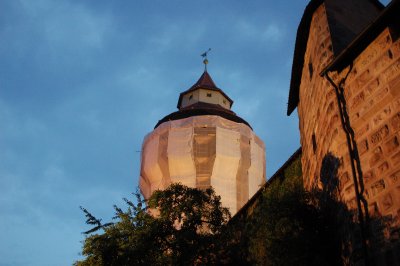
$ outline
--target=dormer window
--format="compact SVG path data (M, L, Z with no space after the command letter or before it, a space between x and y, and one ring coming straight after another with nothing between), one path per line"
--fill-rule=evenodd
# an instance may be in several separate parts
M189 98L190 101L193 97L193 95L190 95Z
M211 93L207 93L206 97L207 96L208 97L212 97L212 94Z

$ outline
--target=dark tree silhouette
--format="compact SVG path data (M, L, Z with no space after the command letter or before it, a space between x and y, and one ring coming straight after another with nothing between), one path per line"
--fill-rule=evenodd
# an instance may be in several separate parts
M156 191L146 204L138 192L136 194L137 205L125 198L128 208L125 212L120 207L114 206L116 213L115 222L103 224L85 209L82 208L87 218L87 223L95 227L85 232L87 236L85 240L82 253L85 257L84 260L76 262L75 265L181 265L216 264L218 253L215 248L214 240L220 233L230 217L229 211L221 206L220 197L215 195L214 191L210 189L203 191L178 184L174 184L163 191Z

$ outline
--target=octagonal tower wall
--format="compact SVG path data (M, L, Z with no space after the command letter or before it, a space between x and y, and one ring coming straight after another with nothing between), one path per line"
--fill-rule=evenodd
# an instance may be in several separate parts
M142 154L140 184L140 188L145 198L149 198L154 191L166 189L171 183L180 183L187 186L204 189L212 186L217 194L221 196L222 205L228 208L233 216L255 193L265 182L266 173L265 166L265 146L262 140L257 137L249 126L226 119L219 116L203 115L165 122L161 124L145 137L142 148Z

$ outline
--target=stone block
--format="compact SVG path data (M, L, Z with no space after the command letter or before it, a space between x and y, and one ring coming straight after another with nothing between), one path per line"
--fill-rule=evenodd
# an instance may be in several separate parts
M339 125L340 123L340 119L338 114L336 114L332 116L330 122L330 126L334 127L335 129L335 131L337 131L337 127L341 125Z
M366 85L364 89L366 96L368 96L373 95L378 88L380 84L379 79L380 78L375 78L377 79L373 79L370 83Z
M379 145L376 149L374 149L370 158L369 163L371 167L375 166L379 161L381 161L382 158L383 160L383 154L382 149Z
M368 200L372 197L371 196L370 190L366 189L365 188L364 194L366 199Z
M394 184L395 183L397 183L400 178L400 170L397 171L393 173L389 176L389 180Z
M359 126L359 129L355 131L355 134L356 138L359 138L363 136L369 131L370 127L370 126L367 122L366 124L361 126L360 128Z
M355 197L353 197L353 198L347 201L346 204L349 208L350 209L356 209L357 207L357 202Z
M342 189L349 183L350 179L348 172L344 172L340 177L339 179L340 181L340 185Z
M383 100L389 93L389 88L390 87L386 86L384 87L383 87L377 90L375 94L373 96L375 99L377 103Z
M392 96L396 96L400 95L400 72L394 79L389 82L389 89Z
M383 127L379 128L379 130L375 131L370 137L370 142L372 145L376 145L384 139L389 135L389 129L388 125L384 125ZM399 117L398 126L400 126L400 114L399 112ZM392 120L393 122L393 119Z
M334 89L332 89L334 88L330 89L328 93L327 93L325 97L326 97L326 102L328 102L332 101L336 99L336 94ZM329 85L326 87L330 88L333 87Z
M375 45L371 45L361 54L357 63L359 70L362 71L368 67L379 55L380 54L379 47L378 47Z
M333 101L331 101L328 106L326 110L326 114L328 115L331 114L335 107L334 104L336 103Z
M370 169L370 170L364 173L363 174L363 178L365 182L369 182L375 178L375 173L373 169Z
M358 149L359 153L361 156L365 154L368 150L369 149L368 144L368 140L366 139L363 140L358 143Z
M380 176L387 171L388 171L389 167L388 161L387 163L386 161L384 162L377 167L377 176Z
M354 81L353 83L356 88L356 89L359 88L365 87L363 86L368 83L373 77L373 75L371 74L369 69L367 69L359 75Z
M382 179L380 179L380 180L372 184L370 188L373 196L375 196L379 194L380 193L385 190L386 186L385 181Z
M393 205L393 198L391 194L389 193L388 193L382 197L380 202L382 207L383 211L388 211Z
M398 75L400 70L400 59L397 60L385 70L382 73L382 77L388 82Z
M349 182L349 186L345 188L345 193L346 197L351 197L349 196L354 195L355 191L354 185Z
M384 52L382 51L385 51L390 48L390 47L392 43L390 35L388 31L383 31L378 37L378 38L373 41L361 54L356 60L356 65L363 69L364 68L368 67L371 63L377 60L380 61L380 57Z
M399 110L400 108L400 98L396 100L395 100L393 104L395 110ZM400 91L400 88L399 89Z
M392 112L392 110L390 106L386 106L385 108L372 118L373 124L374 126L378 126L390 116Z
M385 154L390 154L397 150L399 150L398 149L400 145L398 136L393 136L390 140L384 143L383 147Z
M372 64L372 68L376 70L377 74L382 71L392 63L391 53L386 52L385 53L381 55L381 57Z
M365 100L365 96L366 98L364 91L362 91L350 100L350 108L356 108L361 105Z
M393 116L390 120L390 123L392 127L395 131L398 131L400 128L400 112L399 112Z
M369 215L372 217L379 215L379 211L378 204L375 202L373 202L369 204L368 207Z
M391 157L391 161L392 161L394 165L396 165L400 163L400 151L398 152L394 155Z

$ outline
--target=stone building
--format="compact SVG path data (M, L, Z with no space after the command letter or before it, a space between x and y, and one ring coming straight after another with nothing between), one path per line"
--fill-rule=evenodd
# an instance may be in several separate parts
M216 86L208 72L206 70L194 85L180 94L177 106L179 110L166 116L157 123L153 131L145 137L142 148L140 183L140 189L145 198L149 198L154 191L165 189L173 182L178 182L186 186L204 189L212 186L221 199L223 205L229 208L233 216L259 189L265 182L266 178L265 161L265 147L263 141L256 136L247 122L235 114L231 109L233 102L224 92Z
M321 186L329 182L330 175L338 176L338 188L341 199L352 209L358 211L358 218L366 228L370 217L385 217L390 225L379 241L385 242L389 252L386 258L388 265L393 258L390 249L390 240L398 239L400 207L400 37L400 1L393 0L386 8L377 0L311 0L306 8L298 29L294 54L288 106L288 116L297 108L302 150L302 163L303 179L306 187Z

